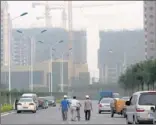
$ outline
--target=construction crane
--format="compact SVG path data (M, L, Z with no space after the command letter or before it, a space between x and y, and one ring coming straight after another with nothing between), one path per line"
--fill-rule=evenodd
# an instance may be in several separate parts
M51 4L47 1L44 3L32 3L32 7L35 8L36 6L40 6L41 5L45 6L45 15L41 17L37 17L37 19L45 19L45 23L46 27L51 27L51 19L52 17L50 15L50 11L53 10L62 10L62 27L65 29L67 29L67 16L65 7L66 3L65 4L66 0L65 2L64 0L64 5L62 4ZM72 4L71 9L69 9L70 6L68 6L68 19L69 19L69 16L72 15L72 9L86 8L101 7L108 6L106 7L117 5L123 5L128 3L124 3L116 2L118 3L108 4L92 4L94 3L90 4L77 5L73 5ZM68 21L68 26L71 22ZM67 4L69 5L70 1L66 1L69 3ZM128 4L131 4L129 1ZM69 11L70 10L70 13Z
M64 6L60 6L60 4L55 4L57 5L54 4L53 3L51 8L50 5L48 1L44 2L46 3L32 3L32 7L35 8L36 6L40 6L41 5L45 6L45 15L40 17L37 17L37 20L41 19L45 19L45 26L47 27L51 27L52 26L51 19L52 17L50 15L50 11L53 10L57 10L61 9L62 11L62 16L63 14L62 19L64 22L63 23L63 27L66 28L66 26L64 26L66 22L66 18L65 7Z

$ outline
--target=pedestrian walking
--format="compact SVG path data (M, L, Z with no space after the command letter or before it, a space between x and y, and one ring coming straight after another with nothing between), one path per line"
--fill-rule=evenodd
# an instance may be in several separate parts
M69 101L67 99L67 95L64 95L64 99L62 100L60 105L62 116L63 121L66 121L68 118L68 110L70 106L69 105Z
M82 105L81 104L79 100L77 104L77 109L76 109L78 121L80 121L81 116L80 115L80 109Z
M76 97L75 95L71 101L71 106L70 104L71 112L71 121L75 121L78 116L78 120L80 120L80 111L79 113L80 109L80 105L81 106L80 102L76 99Z
M89 96L87 94L86 96L86 100L84 102L84 107L85 119L86 121L90 120L91 114L92 109L93 111L92 107L92 103Z

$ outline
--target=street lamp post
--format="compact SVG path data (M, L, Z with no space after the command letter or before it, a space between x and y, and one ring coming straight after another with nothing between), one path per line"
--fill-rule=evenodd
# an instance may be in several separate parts
M52 80L53 76L52 71L52 66L50 71L50 65L53 65L51 64L50 63L52 63L53 59L53 51L55 51L54 47L58 44L63 42L63 40L60 41L58 43L58 41L52 45L50 44L49 43L50 47L50 52L49 50L50 54L51 62L50 60L49 66L49 72L51 72L51 78L49 78L50 83L49 86L49 91L51 94L52 96L53 85L53 81L52 83L53 78ZM39 41L37 42L42 43L43 43L45 42ZM46 42L45 44L47 44Z
M60 63L61 67L60 65L61 74L60 72L61 82L61 91L64 92L64 54L67 52L63 52L61 55L62 63ZM73 49L71 48L70 48L69 51Z
M31 74L30 79L30 89L32 93L33 91L33 87L34 89L33 84L33 71L34 59L34 55L33 57L34 53L33 55L34 49L34 41L32 36L30 37L28 37L30 41L31 47L30 51L32 52L30 52L31 58L30 64L31 62L30 71ZM17 31L17 32L22 34L25 35L22 31L18 30ZM44 30L40 31L40 33L41 34L47 31L48 30ZM38 34L37 33L37 35L38 35ZM35 36L35 38L36 38L36 37Z
M8 83L9 81L9 93L10 91L11 92L11 88L12 88L11 85L11 52L10 48L11 50L11 45L9 41L9 48L8 59L9 57L8 61L9 75L8 73L9 78ZM24 16L28 14L29 13L25 12L20 15L11 19L11 21L13 21L18 18ZM12 101L11 100L11 93L10 94L9 99L9 100L10 105Z

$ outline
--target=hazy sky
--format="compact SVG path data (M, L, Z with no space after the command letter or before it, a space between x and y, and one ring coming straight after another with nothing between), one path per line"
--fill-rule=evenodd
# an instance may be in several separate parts
M88 62L90 70L96 72L97 70L97 50L99 46L98 30L109 30L138 29L143 28L143 2L141 1L91 1L84 1L86 2L78 1L73 1L74 6L75 5L80 5L84 4L86 5L90 4L94 5L100 4L106 6L99 7L85 8L77 9L73 9L73 25L74 29L86 29L88 33L87 40L88 38L88 46L87 44L88 52ZM9 11L11 15L12 18L18 16L21 12L26 12L30 13L26 16L13 21L13 27L23 27L25 28L37 26L40 27L44 26L44 20L36 20L37 15L38 16L43 16L44 14L44 8L43 6L39 6L35 8L32 8L32 3L36 1L9 1ZM52 20L52 24L54 27L58 27L62 26L61 15L61 11L59 10L52 10L51 12ZM49 4L56 3L65 3L60 1L55 2L48 1L51 3ZM43 3L45 2L41 1L39 1ZM109 5L107 4L112 4L114 5Z

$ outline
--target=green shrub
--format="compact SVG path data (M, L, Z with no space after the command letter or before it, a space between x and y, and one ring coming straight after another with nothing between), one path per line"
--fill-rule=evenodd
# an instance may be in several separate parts
M13 106L8 104L5 104L1 106L1 113L6 112L13 110Z

